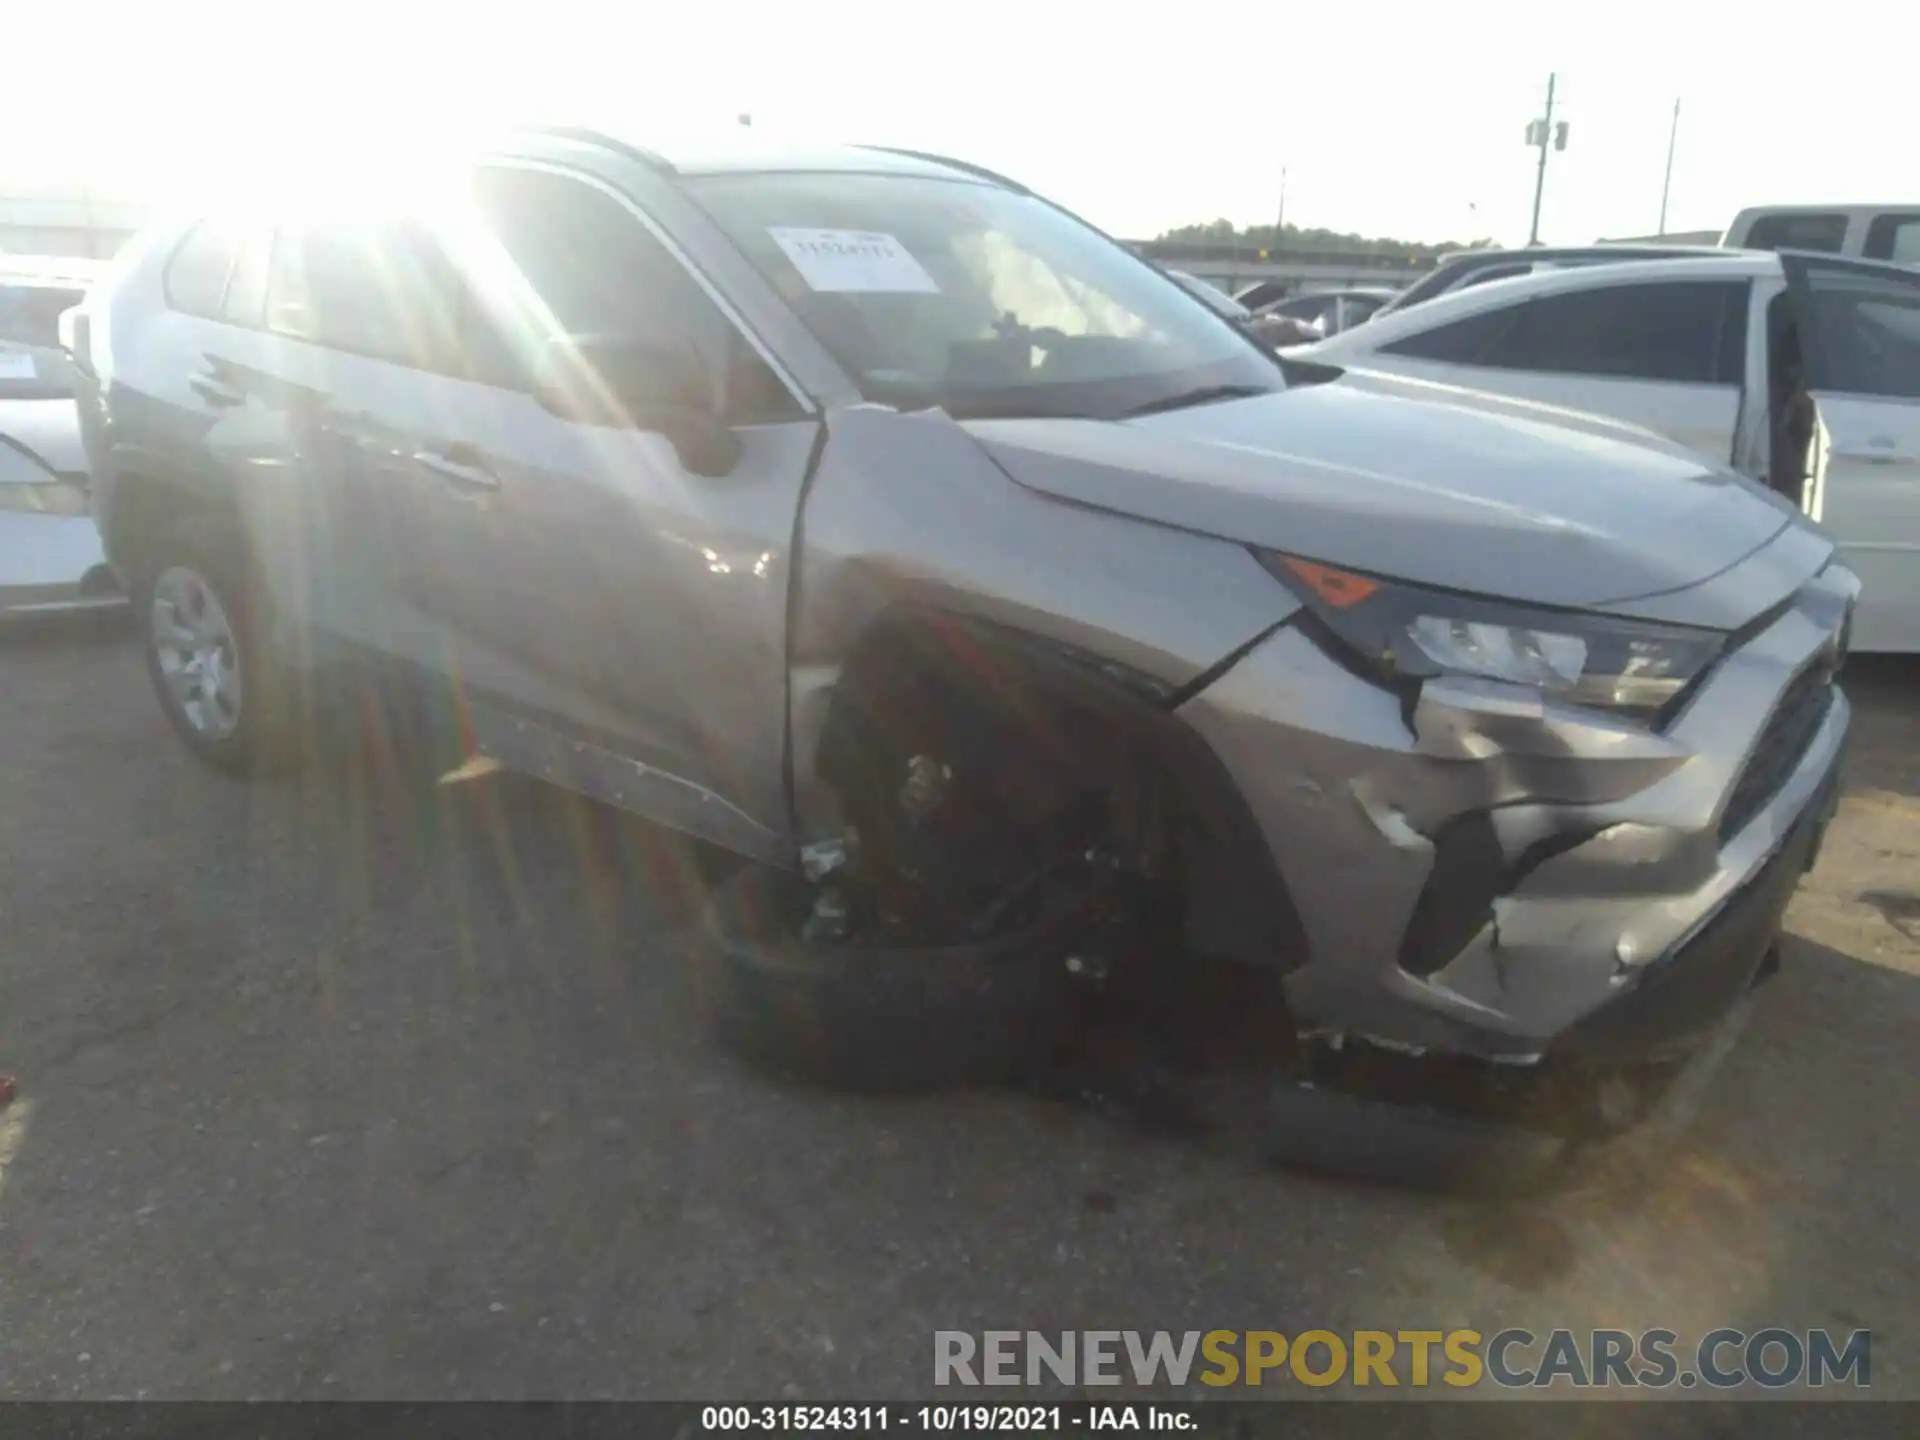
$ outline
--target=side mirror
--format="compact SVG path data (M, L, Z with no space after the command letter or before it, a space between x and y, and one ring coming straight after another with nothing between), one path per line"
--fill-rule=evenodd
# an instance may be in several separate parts
M532 393L543 407L565 419L588 425L656 431L672 442L684 468L695 474L718 477L730 473L740 458L740 441L720 412L708 372L689 347L668 348L621 337L570 334L550 341L536 362Z

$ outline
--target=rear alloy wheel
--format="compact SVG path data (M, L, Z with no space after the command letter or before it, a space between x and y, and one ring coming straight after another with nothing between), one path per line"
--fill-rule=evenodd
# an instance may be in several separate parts
M185 723L196 736L211 743L230 738L239 726L245 698L239 643L233 624L212 582L188 565L172 565L155 578L149 610L150 643L160 677Z
M201 761L230 774L250 774L283 767L298 755L294 671L266 619L266 600L248 570L244 543L215 517L183 519L155 539L134 590L143 625L147 666L161 705L174 729Z

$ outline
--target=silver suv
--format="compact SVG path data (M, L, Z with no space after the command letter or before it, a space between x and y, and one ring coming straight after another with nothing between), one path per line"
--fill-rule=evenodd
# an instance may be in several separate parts
M250 773L302 754L307 699L322 678L366 659L416 676L456 708L468 748L760 861L720 891L713 928L733 984L735 1033L822 1069L883 1048L906 1070L998 1058L1067 973L1100 974L1100 947L1216 957L1282 977L1288 1029L1336 1093L1359 1054L1519 1071L1662 1062L1696 1053L1765 969L1782 911L1830 813L1849 706L1834 683L1857 585L1823 534L1765 489L1628 427L1441 387L1281 363L1126 248L1010 181L946 159L882 150L661 155L598 134L531 132L397 206L315 217L214 215L144 235L76 325L99 521L111 559L132 580L157 696L183 741L220 769Z

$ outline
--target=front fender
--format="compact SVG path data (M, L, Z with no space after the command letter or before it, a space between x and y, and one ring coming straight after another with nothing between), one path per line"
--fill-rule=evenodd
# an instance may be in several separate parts
M979 621L1103 660L1174 694L1297 609L1299 603L1239 545L1048 497L1013 482L978 442L942 411L902 414L880 406L857 406L828 414L826 442L803 508L791 610L790 731L796 834L803 840L835 832L843 822L836 794L817 772L819 746L834 694L848 660L888 614L907 607Z

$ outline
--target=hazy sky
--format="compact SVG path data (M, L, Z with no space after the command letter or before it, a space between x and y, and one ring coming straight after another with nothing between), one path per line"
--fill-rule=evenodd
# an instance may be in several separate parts
M16 0L8 6L5 102L16 118L0 126L0 186L79 176L160 192L265 163L287 147L399 125L445 129L532 117L612 120L638 127L724 123L745 109L763 131L942 150L1001 169L1129 238L1219 216L1250 224L1274 217L1284 165L1290 221L1410 239L1526 238L1535 156L1522 134L1555 70L1571 145L1549 159L1542 238L1570 243L1655 229L1673 100L1683 99L1668 228L1721 227L1742 204L1812 200L1920 200L1912 101L1913 48L1920 20L1896 3L1770 9L1669 0L1666 4L1373 3L1368 5L1001 3L625 3L410 0L221 4Z

